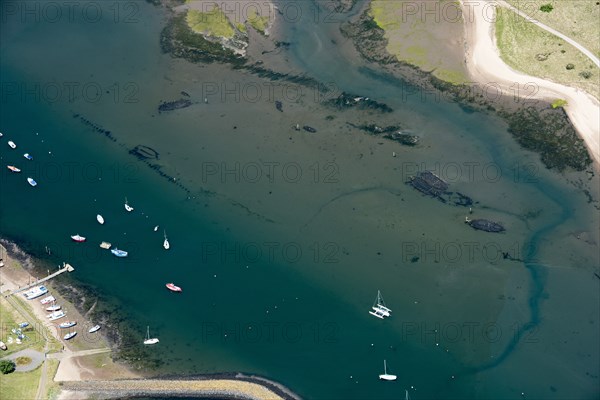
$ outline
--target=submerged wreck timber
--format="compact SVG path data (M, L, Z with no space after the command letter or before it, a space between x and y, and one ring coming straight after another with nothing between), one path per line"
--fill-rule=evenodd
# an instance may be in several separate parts
M448 191L449 184L431 171L423 171L414 176L410 177L406 183L424 194L435 198L444 203L449 203L458 206L463 206L465 207L473 205L473 200L469 197L461 193Z
M473 229L480 230L488 232L499 233L505 231L505 229L500 223L491 221L484 219L478 219L470 220L467 216L465 219L465 223L469 224Z

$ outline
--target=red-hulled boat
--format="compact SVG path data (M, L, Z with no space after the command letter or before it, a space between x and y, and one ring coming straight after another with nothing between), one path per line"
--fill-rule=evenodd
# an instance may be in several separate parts
M174 292L182 292L182 289L174 284L173 283L169 283L165 286L170 290Z

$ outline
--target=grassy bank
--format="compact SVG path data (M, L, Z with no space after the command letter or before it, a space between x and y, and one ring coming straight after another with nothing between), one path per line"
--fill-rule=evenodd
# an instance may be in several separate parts
M385 31L375 21L372 10L367 10L356 20L343 26L342 31L344 35L352 40L357 50L365 59L380 65L394 75L398 74L416 86L441 93L449 100L456 101L464 110L475 111L494 112L504 118L509 125L509 131L522 147L540 154L541 160L548 168L561 171L571 168L578 171L586 170L592 162L584 142L577 134L563 109L541 101L535 102L535 106L526 108L509 97L492 100L482 95L480 90L467 84L459 84L450 82L400 60L389 53Z
M457 84L467 82L468 78L461 52L456 51L457 47L461 48L464 40L463 21L458 11L460 9L456 2L452 0L395 1L383 0L372 0L370 9L370 13L375 23L385 32L384 36L387 41L386 50L400 61L416 66L425 71L431 71L434 76L445 81ZM430 13L425 11L435 11Z
M31 372L15 372L5 375L0 375L0 397L4 400L18 400L35 399L42 371L42 366L40 366Z
M498 47L503 61L516 70L548 80L582 89L600 99L600 87L599 83L600 71L585 55L563 40L527 21L512 11L504 8L498 8L495 26Z
M505 0L510 4L516 8L537 20L555 29L565 35L572 38L592 52L597 56L600 56L600 29L598 29L598 22L600 19L600 5L598 0L557 1L555 0ZM550 4L551 8L543 7Z

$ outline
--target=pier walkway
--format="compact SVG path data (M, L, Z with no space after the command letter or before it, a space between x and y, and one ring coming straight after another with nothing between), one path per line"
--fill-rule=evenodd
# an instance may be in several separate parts
M26 290L38 285L51 279L63 273L64 272L70 272L74 271L74 267L67 263L63 263L63 268L60 269L56 272L47 276L47 277L40 279L36 280L36 281L16 290L15 290L10 294L15 294Z

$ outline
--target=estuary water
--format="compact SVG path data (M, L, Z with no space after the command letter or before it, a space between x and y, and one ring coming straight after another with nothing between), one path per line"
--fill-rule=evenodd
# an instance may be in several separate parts
M319 88L277 82L215 64L195 65L160 53L159 36L168 16L145 2L88 2L71 11L64 3L6 2L2 14L0 148L0 233L43 259L70 262L77 270L65 278L90 287L133 346L139 343L141 357L158 362L153 374L197 374L239 371L262 375L283 384L307 399L398 399L408 390L412 399L453 398L593 398L598 395L598 246L597 178L581 173L559 174L545 170L537 155L520 149L496 116L464 112L459 106L413 88L352 56L351 44L339 36L339 22L312 18L282 21L281 31L290 46L285 55L302 73L334 89L372 98L394 109L390 113L332 108ZM448 181L452 190L474 198L473 211L421 195L404 182L426 168ZM360 124L399 125L422 138L414 149L356 130ZM474 231L463 223L465 216L501 221L508 231L498 235ZM368 314L379 289L393 315L382 321ZM192 107L159 114L159 103L189 97ZM153 148L159 156L142 161L129 153L138 145ZM97 246L103 240L131 253L119 260ZM140 345L147 325L161 342L150 351ZM384 359L397 382L379 382ZM181 296L166 291L167 281L184 287ZM85 244L71 243L69 236L78 233L88 238ZM296 124L316 127L316 134L291 128ZM5 163L22 168L20 175L9 172ZM122 206L126 197L135 210L128 214ZM39 182L35 189L26 184L27 175ZM100 212L107 222L101 227L94 218ZM172 249L161 248L165 233ZM308 16L314 2L302 2ZM9 139L18 145L14 151L5 144ZM277 110L273 101L282 101L283 113ZM591 204L580 186L592 192ZM24 151L33 155L33 162L22 158Z

